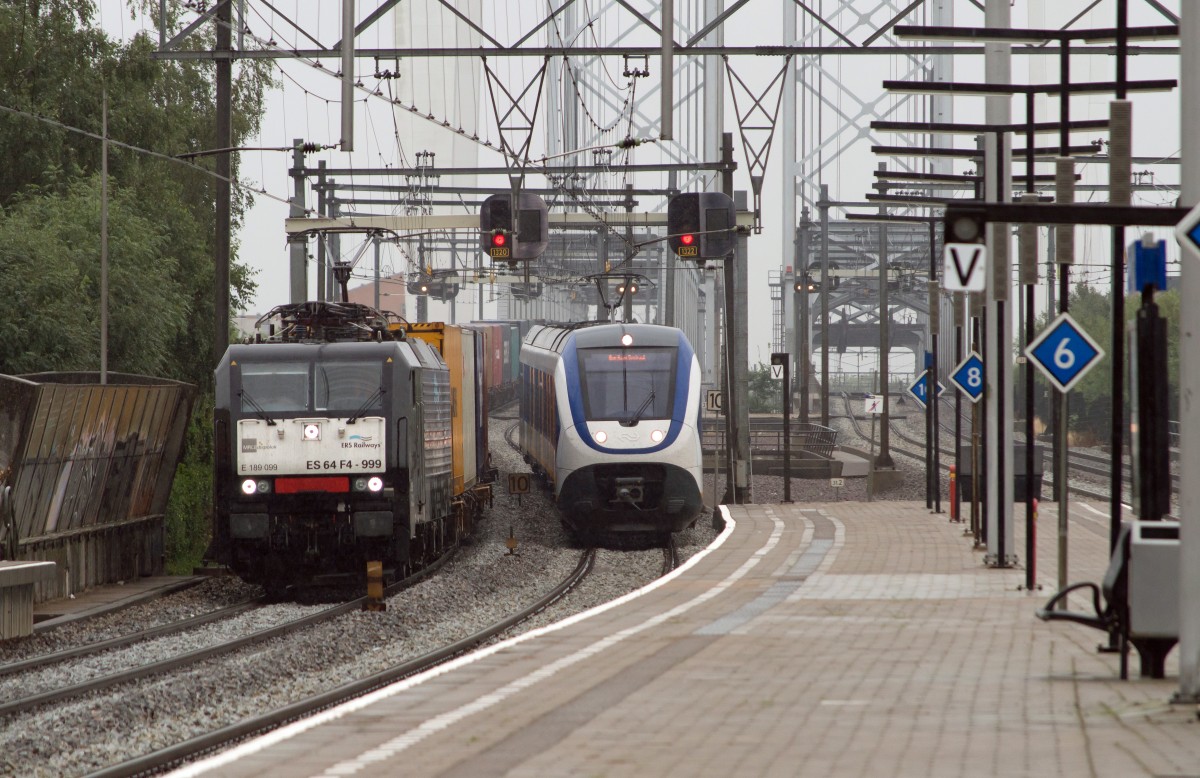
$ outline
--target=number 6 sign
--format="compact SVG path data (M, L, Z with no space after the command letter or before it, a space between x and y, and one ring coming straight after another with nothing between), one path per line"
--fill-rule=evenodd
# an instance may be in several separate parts
M1061 392L1067 392L1084 377L1089 370L1097 364L1104 355L1103 349L1066 313L1062 313L1025 349L1025 355L1032 360Z

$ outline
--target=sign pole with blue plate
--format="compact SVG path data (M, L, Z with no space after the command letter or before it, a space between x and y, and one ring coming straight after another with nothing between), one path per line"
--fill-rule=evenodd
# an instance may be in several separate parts
M922 373L915 381L908 386L907 390L910 394L918 403L923 411L927 405L927 395L928 371ZM947 388L940 382L937 383L937 396L940 397Z
M1024 354L1033 361L1061 393L1069 392L1104 356L1103 349L1066 313L1062 313L1049 324L1024 350Z
M980 355L973 350L967 357L954 368L949 377L952 382L962 391L973 404L983 397L984 385L984 364Z

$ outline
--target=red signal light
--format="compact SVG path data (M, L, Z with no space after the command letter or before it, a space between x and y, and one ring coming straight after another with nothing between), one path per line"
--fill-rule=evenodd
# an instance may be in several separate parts
M507 242L507 236L503 233L494 233L492 236L492 245L495 247L500 247L505 246Z
M685 246L691 246L695 241L695 236L691 234L683 234L680 238L680 243Z

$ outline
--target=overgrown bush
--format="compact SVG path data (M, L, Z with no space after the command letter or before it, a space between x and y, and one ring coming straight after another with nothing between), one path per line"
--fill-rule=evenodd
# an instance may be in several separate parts
M166 516L166 572L172 575L189 575L201 561L211 536L211 519L213 507L213 449L212 430L213 396L206 393L197 399L187 431L185 452L177 468Z

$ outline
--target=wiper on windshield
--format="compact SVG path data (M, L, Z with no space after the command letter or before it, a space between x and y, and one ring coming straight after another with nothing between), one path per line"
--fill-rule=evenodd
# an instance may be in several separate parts
M352 416L347 419L346 424L353 424L374 404L376 400L380 399L384 393L382 385L372 394Z
M266 422L270 426L276 426L276 421L268 416L262 406L245 390L243 389L238 392L239 398L245 400L253 409L258 417Z
M631 427L635 426L640 422L641 416L647 409L655 399L656 393L652 387L649 393L645 400L635 413L627 419L619 422L622 426Z

